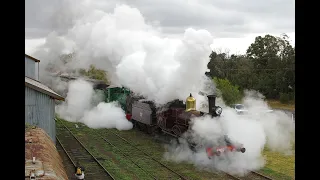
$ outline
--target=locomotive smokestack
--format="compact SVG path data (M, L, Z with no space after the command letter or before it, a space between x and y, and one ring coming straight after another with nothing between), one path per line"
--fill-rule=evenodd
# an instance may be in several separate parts
M208 96L209 110L209 114L213 115L214 113L215 115L214 109L215 107L216 95L208 95L207 98Z

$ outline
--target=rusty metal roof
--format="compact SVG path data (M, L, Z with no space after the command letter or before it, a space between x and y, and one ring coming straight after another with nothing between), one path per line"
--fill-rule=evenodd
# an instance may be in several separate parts
M58 94L48 87L38 81L35 80L25 76L25 86L26 86L35 90L41 92L50 96L58 100L60 100L64 101L64 98Z
M66 73L62 73L60 72L55 74L52 73L51 76L56 77L64 78L70 80L83 79L83 80L91 82L96 84L101 83L101 84L105 84L110 85L108 84L102 80L99 80L90 78L83 76L75 76L69 75Z
M59 154L53 142L44 130L40 128L36 128L32 129L31 128L25 131L25 178L30 177L30 173L33 172L37 176L36 179L41 180L67 180L68 178L63 165L62 159ZM35 161L33 161L33 157L35 157Z
M41 61L29 55L25 54L25 56L36 62L40 62Z

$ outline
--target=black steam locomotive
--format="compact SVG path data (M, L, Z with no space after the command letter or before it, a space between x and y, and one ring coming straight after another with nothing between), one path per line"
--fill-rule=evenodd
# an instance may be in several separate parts
M131 94L127 96L126 103L126 116L128 120L132 121L135 127L150 134L160 133L160 132L171 136L177 138L181 137L185 132L189 130L189 126L192 118L207 115L214 117L220 116L222 112L222 108L215 105L216 97L215 95L208 95L209 107L209 111L208 113L196 110L196 100L191 93L184 104L183 101L177 100L172 101L160 107L156 107L152 101L146 101L141 97ZM233 143L227 136L223 136L224 141L220 144L206 146L206 150L209 158L216 155L219 156L221 153L229 151L240 151L243 153L245 152L245 148L240 144ZM189 142L191 146L195 147L196 146L193 142Z

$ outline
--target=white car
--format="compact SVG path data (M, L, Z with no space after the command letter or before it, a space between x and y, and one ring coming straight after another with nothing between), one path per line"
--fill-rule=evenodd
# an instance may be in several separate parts
M248 109L242 104L232 104L231 107L236 110L237 113L240 114L248 113ZM270 109L258 109L260 108L256 109L258 113L270 113L274 111Z
M243 104L232 104L231 107L236 110L236 111L238 114L242 114L248 112L248 111Z

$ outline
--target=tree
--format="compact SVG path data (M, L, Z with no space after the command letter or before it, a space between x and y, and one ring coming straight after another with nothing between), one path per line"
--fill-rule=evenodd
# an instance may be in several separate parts
M247 56L252 60L253 60L254 67L257 69L267 68L268 64L269 61L273 61L277 59L277 55L280 49L280 48L278 44L278 40L275 36L267 35L264 37L259 36L255 38L255 42L251 44L247 50Z
M79 72L80 75L83 75L93 79L102 80L107 83L108 83L107 75L105 71L100 69L97 69L94 65L90 65L90 67L87 71L84 69L80 69Z
M284 33L281 37L275 37L271 35L266 35L263 37L259 36L255 38L255 42L251 44L247 50L246 56L252 61L254 69L254 74L260 79L253 86L253 88L261 92L268 98L279 98L280 92L289 92L289 86L294 87L294 76L292 76L294 71L294 63L295 55L294 48L290 44L288 40L288 36ZM288 74L288 70L290 71Z
M229 105L240 102L242 98L243 94L239 89L239 86L235 85L232 85L230 81L226 79L221 79L214 77L216 78L213 78L214 81L218 90L220 90L220 93L223 99L227 106L228 105Z
M260 36L256 37L254 42L249 46L245 55L235 55L233 54L230 56L225 53L212 52L209 57L208 70L209 68L211 77L215 77L221 79L225 79L229 80L231 84L235 84L239 85L239 90L241 91L245 89L253 89L257 90L263 94L268 98L277 99L281 96L286 96L285 94L289 95L290 99L294 99L295 85L295 49L289 42L289 38L285 33L279 37L277 37L270 35Z

